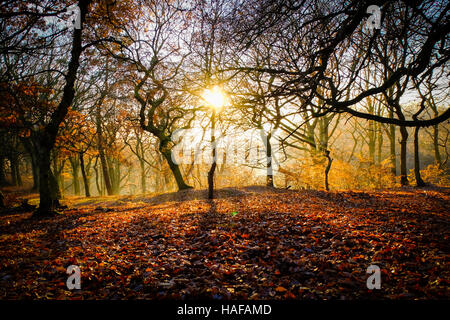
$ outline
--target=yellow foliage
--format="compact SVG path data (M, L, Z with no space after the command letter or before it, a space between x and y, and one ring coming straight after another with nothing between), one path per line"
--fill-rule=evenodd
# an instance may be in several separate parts
M436 163L428 165L425 169L420 170L421 178L427 183L429 183L442 186L446 186L446 187L450 186L450 174L446 173L444 169L439 168L439 164L437 163ZM411 169L408 177L411 181L415 181L415 176L414 169Z
M375 163L371 160L360 157L359 163L350 163L336 159L333 163L333 166L330 172L330 184L331 188L336 189L377 189L388 188L396 186L396 181L395 176L391 173L392 167L389 159L386 159L379 164Z
M360 157L358 162L351 163L337 159L333 160L331 168L329 172L329 181L330 189L335 190L364 189L376 189L389 188L398 186L395 176L391 172L392 168L391 161L387 159L378 164L366 158ZM288 169L290 173L289 182L295 188L318 189L325 189L325 170L327 163L327 159L320 154L313 157L309 157L297 162L296 165L291 165Z

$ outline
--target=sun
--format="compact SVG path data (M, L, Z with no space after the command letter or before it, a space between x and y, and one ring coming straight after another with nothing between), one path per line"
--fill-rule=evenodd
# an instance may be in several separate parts
M226 102L226 97L222 89L218 86L215 86L211 89L206 89L203 94L202 96L205 101L211 106L215 109L218 110L222 109Z

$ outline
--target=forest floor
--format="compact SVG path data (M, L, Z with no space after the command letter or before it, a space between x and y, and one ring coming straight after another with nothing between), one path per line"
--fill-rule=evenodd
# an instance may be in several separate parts
M206 191L191 190L151 197L133 196L81 198L71 196L64 202L69 206L60 216L39 220L31 217L31 212L4 211L0 215L0 299L199 299L450 299L449 284L450 189L440 188L415 189L409 188L386 191L342 192L276 190L258 187L219 190L215 201L206 200ZM81 271L81 290L68 290L66 268L70 265L78 265ZM374 264L381 268L381 289L369 290L366 285L368 266Z

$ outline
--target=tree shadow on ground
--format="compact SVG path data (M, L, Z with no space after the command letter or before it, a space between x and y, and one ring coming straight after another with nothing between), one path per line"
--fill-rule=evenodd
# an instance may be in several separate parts
M80 217L86 216L90 216L101 213L99 212L82 212L75 209L64 210L62 214L52 217L36 219L31 212L26 212L11 214L11 218L18 214L21 217L5 225L0 225L0 234L6 235L10 234L25 233L32 231L39 231L43 230L49 232L55 232L60 233L63 231L77 228L85 223L79 220ZM53 230L56 226L58 230Z
M113 199L103 198L100 201L94 198L84 202L79 203L75 206L95 205L109 207L121 206L130 203L134 203L143 202L152 205L156 205L173 202L183 202L195 200L208 200L208 190L203 190L189 189L175 192L153 195L125 196ZM263 186L246 186L248 187L236 188L223 188L215 190L214 195L215 199L223 199L235 197L242 197L268 192L268 193L293 192L293 191L282 189L270 188Z

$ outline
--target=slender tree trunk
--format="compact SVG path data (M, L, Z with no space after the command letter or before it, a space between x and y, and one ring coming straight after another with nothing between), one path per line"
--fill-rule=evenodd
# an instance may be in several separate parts
M439 132L438 125L434 125L436 126L433 126L433 143L435 159L439 166L439 168L442 168L442 161L439 149Z
M39 167L35 154L31 155L32 174L33 176L33 184L32 191L38 191L39 189Z
M170 186L171 182L170 175L168 172L164 171L164 174L162 178L163 183L161 183L163 186L162 190L164 190L166 191L170 189L171 185ZM175 178L175 174L173 174L174 176Z
M274 187L273 170L272 164L273 166L272 157L272 149L270 141L267 141L266 156L266 186L269 187Z
M200 170L201 165L199 164L196 165L197 169L198 185L199 183L198 187L201 189L203 186L202 175Z
M99 169L98 168L98 161L96 160L94 164L95 177L95 181L98 193L100 196L103 195L103 190L101 186L101 182L98 181L102 181L101 173Z
M101 165L103 177L103 181L104 181L108 196L113 194L112 184L111 183L109 172L105 155L103 149L101 149L100 151L99 149L99 154Z
M380 164L381 164L382 160L382 155L383 137L382 124L380 123L378 127L378 142L377 159L377 163Z
M222 159L222 165L218 167L218 171L221 175L224 172L226 163L227 163L227 149L223 150ZM193 168L193 163L192 166L190 168L189 172L191 172ZM194 180L191 181L194 183Z
M260 134L262 139L265 146L266 156L266 186L269 187L274 187L273 177L272 156L272 147L270 142L271 134L266 135L262 128L260 128Z
M389 126L389 131L390 151L390 157L392 170L392 174L395 176L397 175L397 171L396 152L396 129L395 125L391 124ZM390 118L393 118L393 113L394 112L390 111Z
M419 143L419 131L420 127L416 127L414 133L414 168L415 174L416 184L418 187L422 187L426 185L424 181L422 179L420 173L420 164Z
M211 128L211 134L212 156L212 164L208 173L208 199L213 199L214 197L214 174L217 164L216 146L215 137L215 110L213 110L211 118L212 127Z
M382 160L382 156L383 136L382 125L380 122L378 125L378 136L377 141L378 139L377 150L377 161L376 163L380 166L381 166ZM379 171L377 175L377 184L378 188L382 188L382 185L381 180L383 175L381 171Z
M407 148L408 132L406 127L404 126L400 126L401 139L400 144L401 149L400 162L401 185L404 186L408 185L407 170Z
M4 156L0 157L0 186L4 186L7 185L5 171L4 163L5 158L3 157Z
M216 162L213 162L208 173L208 199L213 199L214 197L214 174L216 167ZM213 152L214 153L215 153L214 149Z
M61 200L63 197L63 195L66 189L65 185L65 181L66 182L63 174L59 174L58 176L58 180L59 182L60 188L62 195Z
M369 154L369 158L374 164L375 162L375 157L376 143L376 139L375 122L373 121L369 121L369 127L368 140Z
M103 172L104 171L100 170L100 177L101 177L99 182L100 184L101 194L102 196L106 194L105 189L105 181L103 177Z
M141 182L141 191L144 195L146 192L146 184L145 167L145 162L141 159L139 160L140 164Z
M325 152L325 156L327 159L328 160L327 165L325 169L325 187L326 191L329 191L329 183L328 179L329 175L329 171L330 171L333 159L330 157L329 152L330 154L329 150L326 150Z
M101 129L100 118L97 118L97 128L98 148L101 166L102 170L103 178L106 188L108 196L109 195L113 195L113 190L109 173L106 157L104 152L103 143L102 131Z
M34 149L33 144L30 138L22 138L21 141L30 156L31 167L32 171L33 181L33 186L31 190L32 192L40 190L39 189L39 166Z
M79 155L80 163L80 167L82 175L84 186L85 191L85 195L86 197L90 197L89 182L87 176L85 167L84 160L83 152L80 152Z
M11 175L11 179L12 183L14 186L21 186L22 184L19 171L18 159L17 155L14 154L9 157L10 163Z
M120 161L117 159L113 159L109 161L109 163L111 182L113 193L114 194L119 194L120 192L120 178L121 174L120 165Z
M72 173L73 182L74 192L75 195L79 195L80 193L80 186L78 172L78 166L79 168L78 160L74 157L69 157L69 162L71 163Z
M21 161L17 160L16 173L16 178L18 185L19 186L23 186L23 183L20 172L20 162Z
M17 182L15 173L16 173L15 167L15 163L13 161L11 157L9 159L10 169L11 183L13 186L17 186Z
M51 168L50 175L51 191L56 193L57 197L58 200L62 199L62 193L64 190L64 181L60 171L62 171L64 166L64 162L60 164L59 169L58 166L58 160L56 152L53 152L53 171Z

